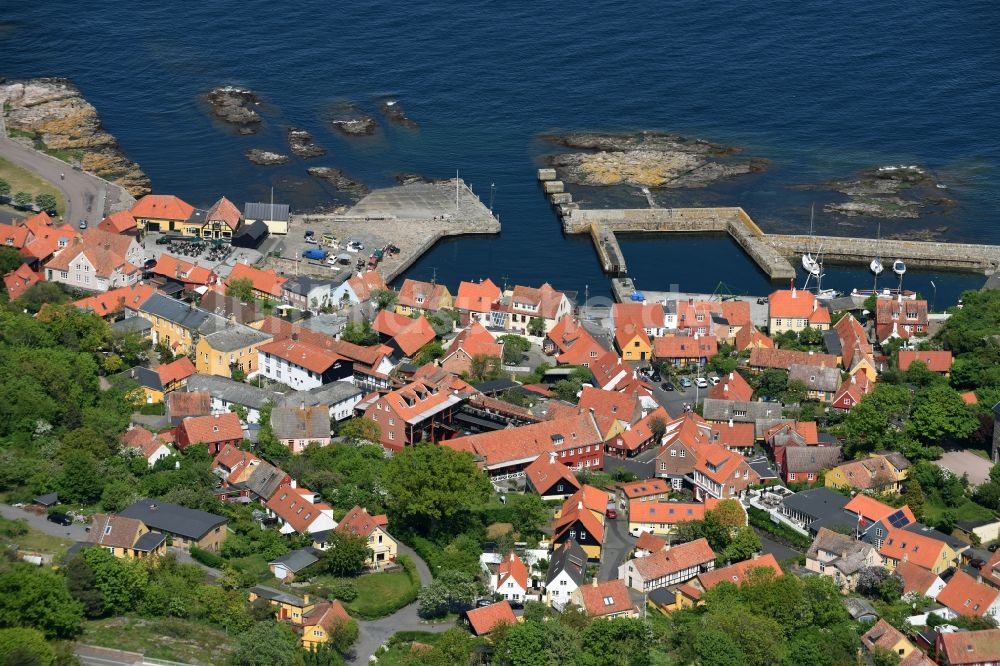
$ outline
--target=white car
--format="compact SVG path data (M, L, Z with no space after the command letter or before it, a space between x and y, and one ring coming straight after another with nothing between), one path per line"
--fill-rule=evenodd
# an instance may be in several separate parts
M720 378L716 376L713 376L708 378L709 383L713 386L715 386L719 384L720 380Z
M695 381L696 387L703 389L708 387L708 383L706 379L702 377L698 377Z

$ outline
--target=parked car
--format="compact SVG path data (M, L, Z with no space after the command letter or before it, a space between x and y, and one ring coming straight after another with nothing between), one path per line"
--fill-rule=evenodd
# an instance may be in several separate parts
M970 560L970 566L976 569L981 569L986 563L986 561L979 558Z
M64 513L55 512L48 515L47 520L54 523L64 526L69 526L73 524L73 519L68 515Z
M713 386L715 386L719 384L720 380L720 378L716 376L712 376L708 378L709 383Z
M695 381L696 386L701 389L708 388L708 381L702 377L698 377Z
M304 242L312 244L317 244L317 241L315 237L315 232L312 230L307 230L304 234Z
M682 387L687 388L691 387L693 385L691 380L690 379L686 377L682 377L679 382Z
M150 258L145 261L143 267L147 270L151 269L156 266L157 262L157 258Z
M666 383L661 384L661 389L665 391L673 391L676 389L675 388L673 384L669 382L664 382Z
M996 552L999 548L1000 550L1000 544L996 543L992 543L988 547L989 552Z
M79 229L83 230L87 228L88 227L88 223L86 219L80 219L78 225Z
M322 250L318 249L308 249L303 251L302 255L304 258L321 261L327 258L328 253Z
M364 249L363 243L357 240L349 240L346 245L346 249L351 252L358 252Z
M614 508L608 508L606 511L606 517L610 519L617 519L618 515L617 514L617 510Z
M487 598L482 598L477 600L475 604L477 608L481 608L493 605L494 602L493 599Z

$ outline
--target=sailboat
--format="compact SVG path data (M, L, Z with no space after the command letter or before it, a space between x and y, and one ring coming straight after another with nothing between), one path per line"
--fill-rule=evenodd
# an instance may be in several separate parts
M808 252L803 254L801 259L802 265L807 273L806 286L811 276L818 278L822 270L817 258L813 257L812 253ZM810 239L814 234L814 204L812 205L810 219Z

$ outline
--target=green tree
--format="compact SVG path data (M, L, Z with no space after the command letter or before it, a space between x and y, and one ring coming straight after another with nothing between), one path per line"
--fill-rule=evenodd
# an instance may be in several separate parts
M53 212L57 209L57 200L55 196L49 193L41 193L35 196L34 201L35 203L42 211Z
M903 497L904 504L908 505L911 510L918 521L922 519L924 504L924 494L919 479L913 478L907 481L906 488Z
M505 365L516 365L520 363L524 355L530 348L530 342L524 337L514 334L508 334L499 336L498 340L502 345L502 360Z
M384 483L387 496L386 505L390 515L402 525L419 533L452 533L453 529L462 525L473 507L483 502L491 490L490 482L478 467L470 454L456 451L444 446L428 445L417 445L406 448L391 459L386 466Z
M560 400L576 404L579 398L578 395L582 386L578 383L568 379L563 379L553 383L552 390Z
M584 630L581 640L582 653L577 663L583 666L651 666L650 649L652 634L649 625L641 620L632 618L617 618L612 620L606 619L596 619Z
M527 327L528 334L537 337L545 335L546 331L546 325L545 320L541 317L532 317L529 321Z
M420 366L424 365L442 357L445 351L440 340L432 340L419 349L414 357L413 361L415 365Z
M0 574L0 628L33 628L40 631L48 638L72 638L79 634L83 617L82 605L70 596L64 579L56 573L27 565L17 564Z
M499 357L482 354L477 354L472 357L470 363L470 369L468 373L468 380L473 383L477 383L499 379L503 376L502 362Z
M0 663L10 666L50 666L55 663L55 653L52 647L46 642L44 634L34 629L20 628L13 628L9 629L0 629Z
M800 380L792 379L787 382L786 387L778 396L781 401L785 404L793 404L800 403L806 399L808 392L808 388L806 384Z
M764 396L778 398L788 387L788 376L786 372L781 369L770 368L763 371L763 373L759 376L757 384L757 391L760 396Z
M327 537L328 549L324 551L320 560L314 565L319 571L338 576L348 576L357 574L365 565L371 554L371 550L368 546L365 538L350 535L334 531Z
M253 283L250 278L238 278L227 282L225 293L228 296L237 298L245 303L253 303L255 299Z
M732 637L726 633L717 629L710 629L699 632L693 646L693 650L698 657L698 663L704 666L742 666L748 662L740 647Z
M4 275L19 268L23 262L23 258L17 249L5 246L0 246L0 274Z
M352 442L369 442L376 443L380 441L381 433L378 423L366 417L358 417L347 420L339 426L337 434Z
M116 557L106 550L99 548L91 548L83 551L82 554L94 573L97 588L101 591L104 600L105 612L113 614L122 614L138 607L144 596L149 580L149 573L143 561Z
M105 483L105 479L95 457L89 452L71 450L64 454L62 473L57 483L60 496L72 502L83 504L94 504L101 496Z
M0 179L0 197L6 197L10 195L11 189L10 183L3 179Z
M855 455L884 449L895 450L900 439L899 425L909 412L910 394L907 388L879 382L872 392L862 398L861 402L853 407L844 419L843 426L847 439L847 455Z
M496 663L513 666L547 666L549 662L545 653L546 639L545 627L536 622L515 623L515 624L504 629L496 643Z
M737 562L750 559L755 554L760 552L762 548L762 544L760 539L756 532L750 527L744 527L739 529L733 538L723 552L726 561Z
M871 657L873 666L897 666L900 662L900 656L891 650L879 646L875 646L871 653Z
M100 617L103 613L105 608L103 594L97 586L97 580L93 570L88 561L80 553L76 553L67 563L65 572L68 590L73 597L81 603L85 615L90 618Z
M969 437L978 427L978 420L970 408L955 390L945 385L941 384L931 386L917 393L914 399L907 427L908 431L916 437L926 442L935 443L945 440L962 441Z
M350 321L344 328L341 334L341 338L346 341L355 344L366 346L373 345L377 343L379 339L378 334L372 327L371 323L366 320L360 321Z
M234 651L229 660L230 666L298 666L299 654L299 642L297 636L287 624L274 621L257 622L239 637Z
M67 293L57 283L46 281L41 281L35 283L26 290L18 300L22 305L32 313L37 313L44 304L56 304L68 301L69 297Z
M448 612L452 607L471 604L480 592L480 586L472 575L465 572L450 570L443 570L437 578L429 585L421 589L418 595L418 611L421 617L428 618L440 617Z
M454 666L468 663L474 646L473 639L467 631L460 628L453 628L443 633L435 643L432 649L427 651L411 653L404 663L408 666Z
M118 373L125 369L125 364L121 357L114 353L110 353L104 358L102 364L103 368L107 374L113 375Z
M666 431L666 423L664 419L658 416L656 416L650 419L649 425L650 431L653 436L653 441L658 445L662 439Z
M24 191L20 191L13 195L13 201L16 206L23 207L25 208L31 206L33 199L32 195L28 192Z
M383 310L392 309L398 298L397 292L390 290L376 289L371 292L370 297L371 302L375 305L378 310Z

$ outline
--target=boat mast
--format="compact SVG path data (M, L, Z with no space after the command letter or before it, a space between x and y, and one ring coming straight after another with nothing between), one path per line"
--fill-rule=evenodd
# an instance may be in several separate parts
M880 221L877 228L877 234L875 258L881 268L880 243ZM877 296L877 280L880 271L873 270L874 275L873 288L873 294Z

